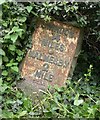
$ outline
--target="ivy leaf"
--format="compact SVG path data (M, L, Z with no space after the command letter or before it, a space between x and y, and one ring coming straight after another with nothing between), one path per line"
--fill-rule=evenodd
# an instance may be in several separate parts
M32 8L32 6L27 6L26 8L29 14L31 12Z
M23 111L21 112L20 112L18 116L20 117L25 115L27 112L28 111Z
M16 52L19 56L23 55L25 53L19 49L17 49Z
M14 45L9 45L9 50L14 51L15 51L16 46Z
M17 29L16 32L21 32L25 30L22 29Z
M26 17L20 17L17 19L21 22L25 22L26 21Z
M7 27L7 22L3 21L3 24L1 24L5 27Z
M22 31L20 31L18 32L17 33L20 38L22 37Z
M56 10L59 8L56 6L53 8Z
M0 94L0 104L2 100L2 96Z
M74 105L78 106L83 103L83 102L82 98L81 100L76 100L74 101Z
M81 98L81 100L79 100L79 94L78 94L75 96L74 105L78 106L84 102Z
M2 73L3 76L7 76L8 74L8 73L5 69Z
M5 2L7 1L3 0L0 0L0 5L4 3Z
M3 59L4 62L8 62L9 60L7 56L4 56Z
M9 112L9 111L5 109L3 110L2 111L2 118L10 118L8 117L13 118L13 112Z
M41 15L41 18L45 18L45 16L43 15Z
M0 56L0 67L2 64L2 56Z
M7 67L11 67L13 64L14 63L10 63L6 64Z
M11 41L12 39L13 43L15 43L18 37L18 34L17 33L13 33L11 36Z
M74 9L77 10L78 8L78 6L74 6Z
M11 29L15 32L20 28L15 26Z
M22 59L23 58L18 56L16 59L19 63Z
M18 67L16 66L14 66L10 68L12 69L12 70L16 72L18 72Z
M4 39L10 39L10 35L8 34L4 36Z
M5 56L5 53L3 49L0 49L0 55L1 55Z
M1 86L3 82L1 77L0 79L0 86Z

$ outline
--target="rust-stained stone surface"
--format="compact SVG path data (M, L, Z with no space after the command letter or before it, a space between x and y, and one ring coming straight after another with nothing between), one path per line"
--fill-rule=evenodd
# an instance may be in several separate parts
M20 87L25 93L29 93L29 94L37 92L39 92L41 89L44 90L49 86L47 85L55 86L53 85L64 86L66 81L66 80L68 77L72 63L73 60L75 56L75 52L78 42L80 33L80 29L67 24L64 24L60 22L56 21L53 21L48 23L40 22L39 22L35 31L33 34L32 39L33 43L32 45L32 49L28 51L28 52L24 61L23 64L21 72L22 78L26 79L22 81L23 82L18 83L18 87Z

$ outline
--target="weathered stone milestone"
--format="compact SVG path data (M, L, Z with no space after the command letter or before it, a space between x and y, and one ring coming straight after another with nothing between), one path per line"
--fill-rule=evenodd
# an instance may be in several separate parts
M25 93L28 93L32 95L33 92L39 92L42 88L42 90L46 90L49 84L50 85L54 86L55 85L61 86L65 85L65 83L70 73L76 53L76 51L79 51L78 43L79 44L80 29L69 24L65 24L57 21L53 21L46 23L42 21L40 22L38 22L37 25L35 32L33 33L32 40L32 48L28 52L23 63L21 71L22 78L26 79L22 81L23 82L18 83L18 87L22 89ZM77 48L78 46L78 50Z

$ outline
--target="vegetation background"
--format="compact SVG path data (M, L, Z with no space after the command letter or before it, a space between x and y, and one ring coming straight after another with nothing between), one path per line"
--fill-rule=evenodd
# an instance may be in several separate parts
M0 68L2 71L0 78L0 118L31 118L37 117L38 118L52 118L56 117L65 118L65 117L70 118L99 118L100 116L100 58L100 2L78 2L80 3L74 2L65 2L67 1L59 2L46 2L42 3L42 2L38 3L34 2L30 3L30 2L21 3L13 2L8 2L0 1L2 10L0 13L0 17L3 19L0 19L1 26L0 27L2 33L0 33L1 36L0 41ZM79 56L77 66L74 73L72 80L66 80L66 87L59 88L55 85L55 91L52 95L49 90L50 88L44 93L44 97L41 102L38 98L37 101L32 101L27 97L19 90L17 88L15 83L22 79L20 76L19 65L25 56L27 50L31 48L31 35L34 30L37 18L44 19L46 22L51 20L52 16L61 21L66 22L70 22L74 25L78 27L84 27L84 37L83 41L82 50Z

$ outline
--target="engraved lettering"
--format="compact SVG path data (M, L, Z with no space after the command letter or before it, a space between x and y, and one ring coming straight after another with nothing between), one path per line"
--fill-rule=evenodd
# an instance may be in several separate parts
M54 44L51 42L49 42L48 47L50 48L54 48Z
M44 78L44 80L52 81L52 80L54 76L55 75L53 75L50 73L45 73Z
M58 60L55 56L54 60L54 64L57 65L57 62Z
M65 49L63 44L61 44L60 47L60 51L63 52L64 50Z
M63 60L61 58L58 63L58 66L63 66Z
M35 78L38 79L43 79L48 81L52 81L52 80L54 76L54 75L49 72L41 70L36 70L36 72L34 74Z
M58 51L63 52L64 52L65 48L65 47L62 43L58 43L54 41L46 40L45 39L43 40L42 41L41 45L46 47L47 46L49 48L53 48Z
M50 56L49 62L52 63L54 63L54 56Z
M59 43L57 43L55 47L55 50L59 50Z
M43 66L43 71L48 71L49 67L49 66L46 62Z
M54 76L55 75L49 74L49 81L52 81Z
M43 55L42 57L44 58L42 60L46 62L48 62L49 58L49 55Z
M66 68L68 66L69 62L70 61L66 60L63 66L64 67Z
M49 63L54 64L58 66L61 66L66 68L68 66L69 62L69 60L63 61L63 59L58 58L52 55L47 54L47 55L44 54L38 51L30 51L29 56L37 59L37 60L41 60Z
M45 73L44 78L44 80L49 80L49 74L47 73Z
M36 53L36 57L38 60L42 60L41 59L42 54L41 53L37 51Z
M37 70L35 73L35 77L41 79L43 76L43 72L41 70Z

